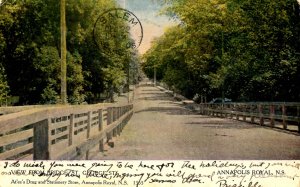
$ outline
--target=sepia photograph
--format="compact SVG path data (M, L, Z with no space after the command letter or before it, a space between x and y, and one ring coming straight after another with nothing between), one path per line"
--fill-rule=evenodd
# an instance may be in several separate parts
M300 0L294 0L8 0L0 0L0 187L31 186L157 186L250 187L300 187Z

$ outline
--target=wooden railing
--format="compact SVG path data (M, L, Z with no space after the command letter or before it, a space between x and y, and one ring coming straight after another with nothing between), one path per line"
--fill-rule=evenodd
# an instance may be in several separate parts
M115 136L119 135L125 125L132 115L132 104L119 106L115 105L105 105L86 105L78 106L56 107L38 108L10 114L4 115L0 117L0 160L11 159L36 159L40 160L57 159L88 159L89 155L89 150L98 146L99 151L104 151L104 144L109 142Z
M188 100L183 96L172 91L168 90L168 86L163 83L157 82L156 85L159 89L172 96L176 99L181 101L189 108L203 115L209 115L219 117L229 118L258 124L263 126L267 126L277 128L281 128L287 130L300 132L300 102L263 102L231 103L221 103L213 104L207 103L195 104L192 100Z
M227 118L233 118L239 120L255 123L266 126L274 127L298 131L300 134L300 103L290 103L282 102L266 103L235 103L213 104L206 103L200 104L191 104L188 106L197 111L201 114ZM293 128L296 127L297 129Z

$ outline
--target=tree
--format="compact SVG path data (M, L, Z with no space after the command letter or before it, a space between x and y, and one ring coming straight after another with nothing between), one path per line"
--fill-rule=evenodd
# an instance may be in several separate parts
M247 1L233 0L165 0L167 8L163 11L181 23L177 26L171 29L154 42L151 49L144 56L144 70L150 77L155 63L157 67L160 78L190 98L196 93L211 98L225 96L237 101L300 101L298 81L299 83L299 35L300 23L299 5L296 0L282 0L278 1L264 0Z
M77 104L85 101L92 102L97 102L101 100L101 94L109 92L111 87L116 91L125 83L123 80L127 65L131 58L133 50L127 48L126 44L131 41L129 34L125 35L120 28L127 28L125 20L112 19L111 23L107 23L107 26L111 27L116 36L124 36L122 37L110 37L106 39L109 46L102 45L98 48L94 43L93 31L95 23L99 16L107 9L117 7L116 2L103 0L98 1L90 0L68 0L65 7L66 17L66 44L69 50L64 50L60 40L61 33L60 27L60 9L65 6L60 6L60 0L28 0L24 1L8 1L0 8L0 45L1 49L0 54L0 61L5 71L7 83L10 88L10 94L20 96L20 104L59 103L63 99L65 103L66 98L59 98L60 88L60 78L62 74L60 68L60 61L66 54L66 66L68 69L66 76L67 85L66 92L68 95L67 102ZM103 38L107 36L106 31L99 28L98 37ZM110 47L112 54L105 54L105 47ZM112 82L112 86L108 86L108 82ZM59 56L59 51L64 52Z
M4 69L1 65L0 63L0 107L3 104L8 97L9 91L9 87L7 83L6 76L4 70Z

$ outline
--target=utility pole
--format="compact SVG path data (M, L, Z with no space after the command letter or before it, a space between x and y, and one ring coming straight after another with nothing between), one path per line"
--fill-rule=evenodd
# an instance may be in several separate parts
M156 86L156 66L154 66L154 86Z
M222 41L222 46L221 53L222 67L223 69L224 63L224 38L223 27L223 23L222 25L222 39L221 37ZM225 81L223 77L222 86L222 105L225 101L225 97L224 88L225 87L224 82Z
M61 18L60 22L61 30L61 103L63 104L67 104L67 88L66 75L67 71L66 58L67 49L66 48L66 17L65 12L66 0L61 0L60 3L61 3L60 8Z

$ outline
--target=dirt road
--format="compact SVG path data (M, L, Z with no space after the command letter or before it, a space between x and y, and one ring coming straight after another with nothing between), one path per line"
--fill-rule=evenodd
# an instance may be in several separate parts
M265 159L269 160L274 159L300 159L300 136L255 125L238 121L228 119L214 118L207 116L197 115L185 108L182 104L158 89L150 85L145 85L138 88L135 93L134 114L132 118L124 129L121 135L115 139L115 146L102 153L97 154L90 159L119 159L129 160L144 159L158 160L163 159L195 159L200 160L209 159L240 159L244 160L255 159Z

